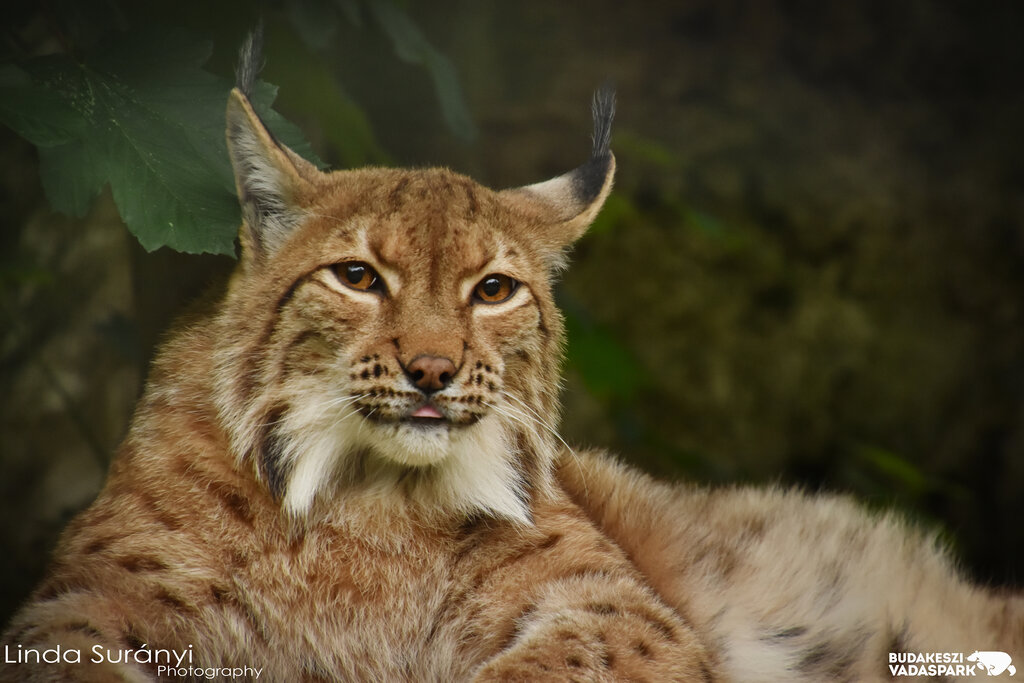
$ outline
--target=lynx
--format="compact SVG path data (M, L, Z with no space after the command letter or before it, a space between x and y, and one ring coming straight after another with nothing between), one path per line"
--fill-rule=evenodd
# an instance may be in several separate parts
M65 530L48 575L4 634L3 681L267 680L272 681L569 680L886 680L888 651L982 649L1024 656L1024 619L1019 598L1001 599L961 582L927 540L890 518L874 519L846 501L751 489L714 492L658 484L602 455L571 451L555 433L563 327L552 297L552 280L610 192L616 163L608 145L615 101L607 90L596 95L591 159L574 171L539 184L496 192L446 169L321 171L276 141L249 104L260 40L249 40L227 107L227 139L243 213L239 261L221 298L177 327L154 361L148 385L99 498Z

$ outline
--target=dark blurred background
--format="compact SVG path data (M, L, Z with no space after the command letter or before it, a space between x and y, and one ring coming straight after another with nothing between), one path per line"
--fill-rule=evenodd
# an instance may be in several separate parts
M568 442L606 447L659 476L713 483L764 482L851 493L872 507L895 506L944 535L971 576L988 584L1024 584L1024 49L1024 3L938 0L815 2L691 0L671 2L411 2L394 4L455 69L461 93L401 56L392 39L371 20L373 1L178 2L102 2L90 19L73 15L91 3L21 3L0 10L4 62L62 48L58 36L79 20L95 34L155 24L180 26L214 41L208 70L229 78L237 46L261 14L267 25L265 79L281 87L276 109L303 129L321 158L336 168L371 163L450 166L496 188L531 183L582 163L589 149L589 97L608 78L619 90L613 144L620 165L616 189L591 232L581 241L558 293L570 331L563 424ZM108 191L82 220L51 212L39 181L37 150L0 126L0 622L4 622L38 579L61 527L97 493L113 450L123 436L155 346L181 307L232 266L230 258L144 251L121 223ZM460 105L471 121L451 120Z

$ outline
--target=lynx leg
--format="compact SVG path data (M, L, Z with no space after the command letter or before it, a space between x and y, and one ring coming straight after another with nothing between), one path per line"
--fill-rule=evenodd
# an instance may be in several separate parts
M476 675L476 681L605 681L628 680L667 681L715 681L707 655L690 627L656 598L649 590L626 578L611 578L600 575L585 575L556 582L545 588L535 606L520 618L518 634L511 644L483 667Z

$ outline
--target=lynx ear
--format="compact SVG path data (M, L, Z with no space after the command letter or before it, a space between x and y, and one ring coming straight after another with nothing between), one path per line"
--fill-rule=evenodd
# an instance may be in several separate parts
M242 47L237 75L237 86L230 93L227 109L227 143L244 220L240 236L243 254L260 260L274 253L304 217L297 200L310 188L319 171L311 164L276 140L253 109L249 99L259 68L263 28L259 26Z
M597 215L612 187L616 161L610 150L611 125L615 115L615 92L606 86L595 93L592 105L594 129L591 157L587 162L568 173L540 183L503 191L503 197L518 208L539 219L542 225L540 239L549 246L560 251L580 238Z

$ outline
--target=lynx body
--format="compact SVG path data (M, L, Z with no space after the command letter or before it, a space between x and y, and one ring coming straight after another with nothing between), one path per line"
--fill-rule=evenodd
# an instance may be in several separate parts
M191 675L283 681L444 680L853 680L889 678L883 655L893 643L923 649L954 647L1003 649L1023 656L1018 603L1000 602L958 581L941 555L897 524L872 519L847 503L768 492L702 492L656 484L602 457L569 453L554 432L563 331L550 286L569 246L584 232L610 190L615 164L608 147L613 102L608 94L596 98L592 159L573 172L538 185L495 193L451 171L370 169L324 173L274 141L248 102L257 50L249 46L228 105L228 140L244 217L240 260L224 293L206 312L180 324L157 357L128 435L99 497L64 533L48 575L3 636L8 651L78 650L81 661L41 665L9 660L0 669L4 681L144 681L177 679L152 652L186 653ZM937 621L947 607L975 631L976 641L957 641ZM792 554L810 544L823 552Z

